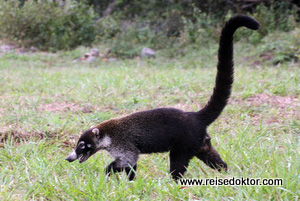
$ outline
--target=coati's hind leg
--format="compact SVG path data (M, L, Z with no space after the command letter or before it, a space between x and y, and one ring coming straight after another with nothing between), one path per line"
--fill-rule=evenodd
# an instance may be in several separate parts
M130 181L134 179L136 170L137 169L137 165L135 165L132 167L129 166L125 167L120 167L120 159L117 159L111 163L105 168L105 172L108 177L112 174L110 173L115 173L125 171L127 174Z
M137 165L132 166L134 167L126 167L125 170L128 176L128 178L131 182L135 177L137 167Z
M219 171L223 170L227 171L227 165L222 159L217 151L212 147L211 143L211 139L209 135L206 135L202 146L198 153L197 155L196 153L196 157L203 161L205 164L214 169L216 169Z
M190 159L194 156L192 156L189 154L181 152L179 152L176 150L171 150L170 153L170 172L172 176L172 177L175 181L182 177L187 169Z

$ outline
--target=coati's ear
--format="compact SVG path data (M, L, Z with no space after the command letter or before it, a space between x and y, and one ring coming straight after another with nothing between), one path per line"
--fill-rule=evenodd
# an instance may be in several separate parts
M97 138L100 134L100 132L98 128L94 128L93 130L92 128L92 132Z

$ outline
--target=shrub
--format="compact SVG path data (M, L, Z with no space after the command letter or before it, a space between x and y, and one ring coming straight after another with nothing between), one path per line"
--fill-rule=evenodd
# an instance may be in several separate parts
M248 14L253 16L260 24L261 26L259 30L254 32L248 29L240 30L235 36L236 40L238 40L247 36L249 42L253 44L260 43L263 38L269 34L277 31L281 31L288 32L292 30L296 27L297 9L296 7L289 8L290 5L289 2L274 1L269 7L263 4L258 5L253 14Z
M276 64L288 61L292 61L296 62L299 61L300 57L300 31L299 27L288 34L280 32L274 33L275 34L270 34L270 36L264 38L263 40L264 44L261 49L261 54L269 54L271 55L271 59L270 61L274 64Z
M111 52L119 57L126 58L131 58L140 54L142 48L146 46L151 48L158 49L163 48L166 40L166 38L164 39L163 35L159 34L155 34L149 27L137 28L136 29L136 25L134 25L126 28L126 30L117 34L111 41Z
M213 15L208 15L207 13L203 13L196 7L194 7L193 13L191 17L187 18L183 16L184 28L181 34L180 43L181 44L194 44L201 45L207 43L207 42L212 40L217 41L219 37L220 33L220 29L218 27L218 23L219 25L221 19Z
M92 10L88 7L80 3L73 2L67 7L60 6L50 1L37 2L33 0L26 1L23 6L20 6L18 0L12 0L10 1L1 1L0 6L0 34L2 38L10 42L13 42L26 47L34 46L42 50L49 50L53 51L67 49L72 49L79 45L89 45L95 40L94 16Z
M135 56L139 53L142 46L152 47L154 49L167 49L169 57L175 57L179 55L185 54L186 47L190 45L197 48L210 44L211 41L217 42L223 25L225 20L236 14L230 9L221 13L214 9L208 9L192 3L181 4L171 3L167 1L140 1L135 0L125 3L121 0L117 7L117 12L98 21L96 26L98 35L99 42L111 42L112 53L121 57L131 57ZM235 41L242 39L254 44L260 43L265 36L276 31L290 31L296 27L296 9L291 8L291 3L282 1L272 1L271 3L261 4L256 7L250 15L257 19L261 24L261 29L255 32L247 29L241 29L235 35ZM205 1L206 8L213 8L220 4L210 1Z
M97 35L97 40L100 41L105 41L114 37L119 33L121 32L121 28L120 21L111 16L107 16L107 17L99 19L95 24L95 27Z
M141 49L146 46L152 48L156 49L160 49L166 47L167 37L166 35L162 34L164 32L156 32L148 23L142 22L141 23L132 21L121 20L118 16L107 16L109 17L99 19L96 24L97 36L97 42L101 43L105 43L110 45L111 53L118 57L127 58L131 58L140 54Z
M297 9L294 7L291 9L289 9L289 3L287 2L274 1L269 7L266 7L266 6L262 4L258 6L254 14L254 17L259 21L261 25L261 29L258 31L264 36L268 34L268 33L273 32L276 30L284 31L286 32L290 31L295 28L296 24L296 19L295 21L296 13Z

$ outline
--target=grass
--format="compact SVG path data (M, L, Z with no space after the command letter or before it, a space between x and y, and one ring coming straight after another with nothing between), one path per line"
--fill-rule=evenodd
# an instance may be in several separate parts
M120 60L112 62L104 62L99 59L96 63L88 64L71 62L74 58L84 53L86 49L80 48L74 51L54 54L37 53L20 55L13 53L3 54L0 63L0 132L1 136L0 159L0 200L188 200L299 200L299 175L300 163L299 159L300 145L299 137L300 129L299 106L299 63L286 63L275 66L263 61L260 65L253 65L254 61L258 60L257 51L260 47L253 47L240 42L236 47L236 70L232 98L222 115L209 129L214 145L229 166L229 173L219 173L210 169L197 159L191 161L185 178L229 178L233 177L268 178L283 178L283 186L213 186L191 187L180 189L180 185L172 181L168 172L168 153L145 155L140 156L137 179L133 182L129 182L124 174L113 175L109 181L105 180L104 169L112 160L106 152L99 152L84 163L68 163L65 159L74 146L81 132L93 125L107 119L141 110L169 106L192 111L197 110L205 104L212 91L215 77L216 49L215 45L173 60L160 57L154 60ZM251 102L251 97L269 94L268 102ZM282 101L289 96L293 101L277 105L271 101L280 97Z

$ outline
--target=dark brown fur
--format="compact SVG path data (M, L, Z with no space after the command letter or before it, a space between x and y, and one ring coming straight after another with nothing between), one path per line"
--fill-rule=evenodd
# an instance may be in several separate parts
M223 161L218 153L211 145L211 139L207 132L207 127L219 116L226 105L231 92L231 86L233 82L233 34L239 27L244 26L255 30L259 28L259 24L252 18L245 16L237 16L230 19L226 24L222 31L219 48L216 82L212 96L206 106L198 112L185 112L177 109L169 108L161 108L134 113L123 117L106 121L84 132L80 138L77 147L73 156L68 158L70 162L80 157L80 162L85 161L88 157L101 149L107 150L115 159L106 169L107 176L112 172L126 171L131 181L134 178L139 154L146 154L170 151L170 171L172 176L175 180L181 177L185 172L191 159L195 156L212 168L220 170L227 170L227 164ZM79 148L79 143L89 145L89 147Z

